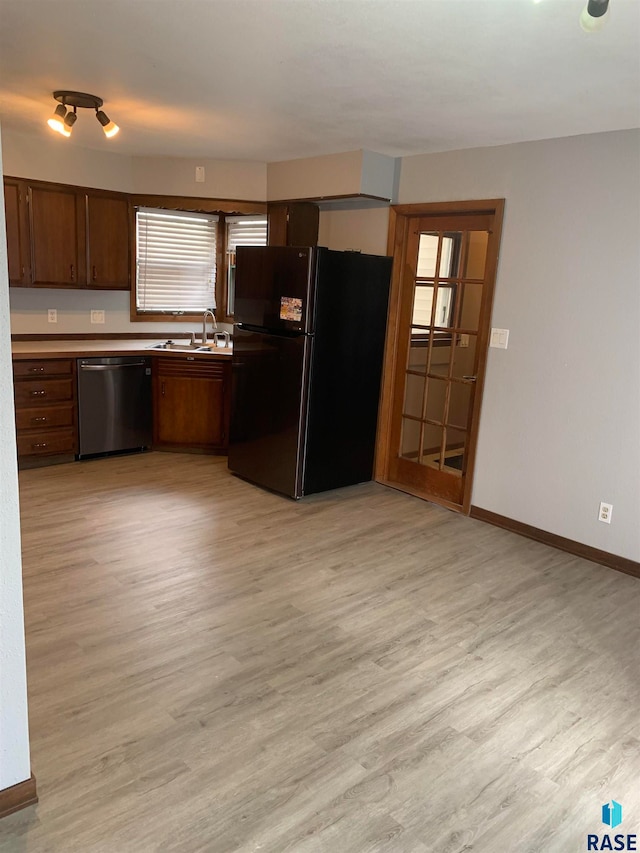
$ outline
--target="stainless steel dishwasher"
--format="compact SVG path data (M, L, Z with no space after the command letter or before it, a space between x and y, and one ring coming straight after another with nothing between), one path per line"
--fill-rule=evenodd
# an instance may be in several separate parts
M152 438L151 359L137 356L119 356L77 359L79 427L79 457L122 451L149 448Z

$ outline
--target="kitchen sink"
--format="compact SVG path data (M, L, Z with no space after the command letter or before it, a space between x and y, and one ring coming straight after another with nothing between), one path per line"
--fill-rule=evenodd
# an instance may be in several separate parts
M212 352L213 347L205 345L199 345L179 344L171 341L151 345L147 348L158 350L166 350L188 352Z

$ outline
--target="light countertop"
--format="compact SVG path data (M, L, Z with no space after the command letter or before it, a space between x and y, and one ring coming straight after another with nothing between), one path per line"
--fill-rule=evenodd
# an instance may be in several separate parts
M149 356L154 355L173 357L188 355L201 359L221 358L228 359L232 353L232 347L215 347L211 353L194 351L166 350L152 349L154 344L166 342L166 337L156 340L116 339L84 340L73 339L63 340L12 341L12 355L14 359L25 360L33 358L42 358L114 356L132 354Z

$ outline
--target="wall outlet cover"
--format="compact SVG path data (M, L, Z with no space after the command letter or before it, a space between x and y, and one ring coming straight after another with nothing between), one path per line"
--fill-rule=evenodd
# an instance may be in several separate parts
M508 349L509 330L507 329L492 328L491 330L490 347L495 348Z
M98 310L92 309L91 311L90 320L91 324L105 324L105 310Z
M205 182L205 166L195 166L195 181L201 183Z
M47 316L48 323L57 323L57 309L48 309Z
M598 520L605 523L610 524L612 515L613 505L607 503L601 502L599 507Z

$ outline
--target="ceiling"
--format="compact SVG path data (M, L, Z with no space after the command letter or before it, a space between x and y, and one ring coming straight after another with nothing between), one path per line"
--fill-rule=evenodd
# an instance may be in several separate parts
M91 92L105 99L104 109L122 128L113 140L106 140L90 111L81 111L71 139L59 142L129 154L276 161L364 148L394 156L640 127L640 0L611 0L609 20L601 31L587 35L577 24L585 0L237 0L0 0L0 116L3 126L40 134L51 134L45 123L55 106L50 92L59 88Z

